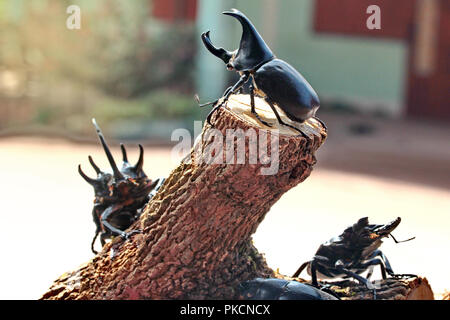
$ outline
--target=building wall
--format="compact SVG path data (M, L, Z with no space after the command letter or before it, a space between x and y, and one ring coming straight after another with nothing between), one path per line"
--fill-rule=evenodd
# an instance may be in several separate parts
M381 111L394 116L403 115L404 109L407 60L407 45L401 41L330 35L315 33L313 29L314 5L314 0L283 0L279 1L271 0L226 0L221 2L222 7L234 7L245 13L253 22L261 34L277 56L287 61L300 71L316 90L322 101L355 102L359 109L363 111ZM228 32L236 46L227 49L231 50L238 46L241 30L236 20L237 28L222 30L216 32ZM216 15L216 19L231 19L221 15L219 11L208 14Z

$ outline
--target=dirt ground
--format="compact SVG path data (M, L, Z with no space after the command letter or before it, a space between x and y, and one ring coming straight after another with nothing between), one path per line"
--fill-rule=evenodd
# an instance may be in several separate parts
M415 240L397 245L388 238L381 248L390 260L395 272L418 274L427 277L437 296L450 288L449 264L450 222L450 149L448 145L450 134L448 126L429 123L387 121L360 116L324 115L329 128L330 136L317 155L318 163L310 177L303 183L288 192L269 212L254 236L255 245L264 253L270 266L290 276L301 263L312 257L319 244L342 232L344 228L366 215L372 223L387 223L400 215L402 222L393 235L399 240L416 236ZM91 216L93 191L79 176L76 169L79 163L92 175L87 156L92 155L100 167L107 168L107 161L99 145L77 144L63 140L28 137L12 137L0 139L0 165L2 178L0 183L2 240L0 244L2 259L0 266L0 299L37 299L58 276L92 258L90 244L95 228ZM178 163L171 156L171 148L147 148L145 155L145 172L152 177L167 176ZM129 160L138 159L137 144L128 144ZM114 147L113 151L119 160L120 150ZM309 279L306 271L302 276ZM373 279L381 276L376 272Z

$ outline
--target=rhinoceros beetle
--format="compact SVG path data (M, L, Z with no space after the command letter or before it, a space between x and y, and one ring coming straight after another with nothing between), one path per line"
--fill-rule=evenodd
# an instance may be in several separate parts
M306 136L301 130L282 121L276 107L281 108L289 119L300 123L314 116L320 105L318 95L302 75L288 63L276 57L248 18L242 13L235 8L222 13L234 17L241 23L243 30L239 48L232 53L222 48L215 47L210 40L210 31L204 32L201 36L204 45L212 54L221 59L225 63L228 70L236 70L240 76L239 81L225 90L221 103L220 99L199 105L202 106L215 105L207 117L207 121L211 126L211 117L214 112L225 104L231 95L242 89L243 85L251 79L250 89L251 111L260 122L267 126L271 126L259 117L255 109L255 95L263 97L274 113L279 123L292 128ZM325 128L325 124L316 118Z
M340 300L334 296L305 283L301 283L297 281L293 281L275 278L269 278L265 279L261 278L257 278L252 280L246 281L240 284L238 289L239 295L239 299L248 300Z
M114 236L119 236L123 239L127 239L133 234L140 232L139 230L135 230L128 232L124 231L128 228L138 219L144 206L156 192L164 181L164 179L158 179L153 181L147 177L143 170L143 156L144 150L141 144L139 145L140 153L138 161L135 165L131 165L128 161L125 145L121 144L121 148L123 159L123 164L121 169L118 168L110 150L100 129L94 118L93 122L99 138L113 172L104 172L96 165L91 156L88 156L89 162L97 174L97 179L90 178L83 172L80 164L78 167L79 174L94 188L95 198L92 214L96 229L94 237L91 244L91 249L93 253L97 254L94 245L99 233L102 246L106 243L106 240Z
M376 289L369 280L372 275L374 266L379 265L383 279L387 279L387 274L392 277L416 277L416 275L408 274L395 274L386 256L378 249L382 243L382 238L391 236L396 243L413 240L415 237L402 241L397 241L391 233L402 222L400 217L385 225L369 224L368 217L365 217L358 220L358 222L345 229L343 233L337 237L334 237L320 246L312 260L306 262L302 264L292 277L298 277L305 267L312 278L312 285L319 286L317 279L318 275L321 279L344 278L350 277L357 280L373 292L374 298L376 300ZM366 278L362 277L360 274L368 270Z

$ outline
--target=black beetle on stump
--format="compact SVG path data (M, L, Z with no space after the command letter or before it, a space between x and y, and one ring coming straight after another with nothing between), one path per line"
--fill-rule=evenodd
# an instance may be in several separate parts
M280 116L276 107L281 108L289 119L300 123L314 116L320 105L318 95L302 75L288 63L275 57L272 52L251 22L244 14L234 8L229 11L224 11L223 14L234 17L241 23L243 30L239 48L232 53L222 48L215 47L211 42L208 31L202 34L201 38L206 48L214 55L224 61L228 70L236 70L240 75L239 81L224 92L223 99L203 104L200 106L215 105L207 117L209 125L213 113L225 104L231 95L239 91L247 81L251 79L250 91L251 105L251 111L260 122L267 126L272 126L261 119L255 109L255 95L262 97L270 106L280 124L288 126L305 135L301 130L283 121ZM323 122L316 118L319 122L326 128Z
M383 280L387 278L387 274L392 277L416 277L416 275L408 274L395 274L386 256L378 248L381 246L383 237L391 236L396 243L408 241L415 238L411 238L403 241L397 241L391 233L402 222L400 217L385 225L369 224L368 218L365 217L360 219L353 225L345 229L343 233L338 237L334 237L320 246L312 260L306 262L302 264L292 277L298 277L303 270L307 267L308 272L311 276L313 285L318 287L317 275L322 279L345 277L350 277L357 280L369 289L373 290L374 299L376 299L376 289L369 280L372 275L374 266L380 266ZM359 274L369 270L365 278Z
M140 152L139 159L135 165L131 165L128 161L126 150L122 143L121 147L123 159L123 164L121 169L118 168L101 131L94 118L93 122L99 138L112 169L112 173L102 171L94 162L91 156L88 157L90 163L98 175L96 179L88 177L82 170L80 164L78 167L79 174L94 188L95 196L94 205L92 213L96 229L95 235L91 244L91 249L93 253L98 254L94 247L95 241L99 234L102 246L107 242L105 240L115 236L119 236L123 239L128 239L132 234L139 233L139 229L128 232L125 231L138 219L144 206L156 192L164 181L164 179L158 179L153 181L147 177L143 170L143 160L144 148L139 144Z

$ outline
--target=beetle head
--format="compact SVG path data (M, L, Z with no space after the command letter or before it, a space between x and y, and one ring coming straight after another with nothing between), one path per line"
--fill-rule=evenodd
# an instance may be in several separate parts
M222 13L231 16L237 19L241 23L243 30L239 48L233 52L227 51L224 49L215 47L211 42L209 36L209 31L202 34L202 39L205 46L211 53L224 61L228 69L230 70L234 69L238 71L252 71L262 64L273 59L274 55L249 19L242 13L236 9L232 9Z
M83 172L80 164L78 167L79 174L90 184L93 186L97 202L103 203L109 203L114 201L131 199L131 194L136 198L140 198L140 195L145 196L151 191L158 181L152 182L146 175L143 170L143 155L144 151L142 145L139 145L140 151L139 159L135 165L131 165L128 161L126 150L122 143L121 147L123 159L123 164L121 169L118 168L110 150L99 127L93 118L93 123L96 129L99 138L112 169L112 172L104 172L96 165L91 156L88 157L90 163L98 175L96 179L91 178Z

